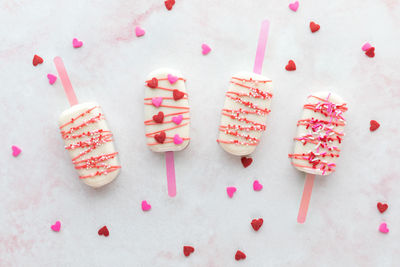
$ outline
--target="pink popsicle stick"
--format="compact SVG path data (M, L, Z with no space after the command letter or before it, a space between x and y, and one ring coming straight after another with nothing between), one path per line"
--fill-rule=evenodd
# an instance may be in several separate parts
M78 100L77 99L71 83L62 60L60 57L55 57L54 60L55 65L62 83L63 87L68 99L71 106L78 104Z
M174 197L176 194L176 181L175 177L174 158L174 152L172 151L167 151L169 152L165 152L166 165L167 173L167 178L168 194L170 197Z
M262 66L263 64L265 51L269 33L269 27L270 23L269 20L264 20L262 23L260 32L259 37L254 67L253 72L257 74L261 74L262 70Z
M302 197L301 201L298 215L297 220L298 223L304 223L306 219L308 209L314 182L315 176L314 174L308 174L307 172L306 176L304 188Z

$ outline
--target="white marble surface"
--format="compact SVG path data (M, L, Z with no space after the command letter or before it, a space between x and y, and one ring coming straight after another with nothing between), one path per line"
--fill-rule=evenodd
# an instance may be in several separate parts
M167 12L162 0L135 1L43 0L2 0L0 4L0 119L2 124L0 162L0 266L332 266L400 266L400 208L399 120L400 110L400 2L395 0L347 0L325 1L300 0L300 9L295 13L288 9L289 1L275 0L240 1L178 0L172 11ZM80 102L96 100L102 105L114 134L123 169L116 181L101 190L93 190L80 182L65 150L57 126L57 117L69 106L59 80L51 87L48 83L46 73L56 73L52 60L56 55L63 58ZM253 156L254 162L247 170L242 167L238 158L228 155L215 143L224 95L231 74L241 70L252 70L260 24L265 17L271 19L271 32L262 74L274 79L275 93L267 131ZM304 180L303 175L291 166L287 155L292 149L296 125L306 96L312 91L331 88L349 102L347 134L336 174L316 180L306 225L298 225L296 219ZM164 157L149 150L145 145L143 118L143 82L148 72L160 67L180 69L186 77L192 111L191 142L187 150L175 154L178 192L176 199L167 197ZM370 41L376 48L376 58L365 57L360 48L365 41ZM264 217L265 223L259 232L253 232L249 222L255 217ZM182 245L193 245L197 251L188 258L183 257ZM390 208L381 215L376 208L377 201L388 201ZM322 25L319 32L311 35L308 25L311 19ZM369 130L370 118L381 122L381 129L371 134ZM44 57L45 63L35 68L31 63L34 53ZM96 232L103 224L109 227L110 237L99 237ZM18 158L12 158L10 146L15 144L24 150ZM390 232L385 236L376 229L382 221L387 221ZM238 248L247 254L247 260L236 262L233 257ZM137 39L133 32L135 24L146 29L146 35ZM289 59L296 60L296 72L286 72L284 67ZM251 185L255 177L265 186L261 192L254 192ZM233 199L227 198L225 186L236 186L238 190ZM151 212L143 213L139 205L144 198L152 205ZM203 57L200 46L205 41L214 50ZM60 233L51 232L50 225L60 219L62 226ZM71 43L74 37L84 41L83 48L73 49Z

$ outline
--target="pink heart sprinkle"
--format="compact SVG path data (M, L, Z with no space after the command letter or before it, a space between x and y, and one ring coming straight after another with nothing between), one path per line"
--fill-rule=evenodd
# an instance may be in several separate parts
M364 51L368 51L367 50L372 47L370 43L366 42L362 47L363 52Z
M59 232L61 227L61 225L60 221L55 221L57 222L53 225L51 225L51 229L56 232Z
M167 78L168 76L168 82L169 80L170 84L174 84L178 79L178 77L171 74L168 74Z
M135 33L137 37L143 36L145 34L145 30L143 29L139 26L138 25L135 29Z
M253 183L253 187L254 191L258 191L262 190L263 187L262 184L260 184L258 180L255 180Z
M379 231L386 234L387 233L389 232L389 228L388 230L387 225L386 223L381 223L381 225L379 227Z
M152 104L156 107L160 107L162 103L163 99L162 97L153 97L152 100Z
M236 187L227 187L226 190L229 197L232 198L234 193L237 191Z
M182 122L183 118L183 116L181 115L177 115L179 116L174 116L172 119L173 122L178 125Z
M78 48L82 46L83 44L83 42L78 40L77 38L74 38L72 43L74 48Z
M178 145L183 143L183 139L177 134L175 134L173 139L174 143Z
M299 6L299 2L297 1L294 2L289 4L289 8L293 11L296 12Z
M211 50L211 49L208 45L204 43L201 47L202 47L202 53L203 55L207 55Z
M141 204L142 208L143 211L147 211L151 209L151 205L146 202L148 201L144 200L143 200Z
M56 76L52 74L48 74L47 77L49 81L49 85L50 83L51 85L55 83L57 79L57 77Z
M16 157L20 154L22 150L18 147L14 145L12 147L12 154L15 158Z

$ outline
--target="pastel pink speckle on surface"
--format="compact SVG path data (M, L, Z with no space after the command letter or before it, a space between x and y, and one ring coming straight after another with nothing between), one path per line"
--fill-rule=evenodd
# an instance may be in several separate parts
M258 180L255 180L253 183L253 187L254 191L258 191L262 190L263 187L262 184L260 184Z
M226 190L229 197L232 198L234 194L237 190L236 187L227 187Z
M15 157L17 157L22 151L20 148L14 145L12 147L12 155Z
M148 201L144 200L143 200L141 204L142 210L145 211L149 211L151 209L151 205L146 202Z
M174 84L178 79L178 77L171 74L167 74L169 75L167 76L168 80L170 83L170 84Z
M372 47L370 43L366 42L362 47L363 52L364 51L368 51L367 50Z
M72 42L74 48L80 48L83 44L83 42L78 40L77 38L74 38Z
M202 49L202 53L203 55L207 55L211 50L211 49L208 45L204 43L204 45L203 43L201 47Z
M152 100L152 104L156 107L160 107L162 103L163 99L162 97L153 97Z
M141 36L145 35L145 30L140 27L141 26L136 26L135 31L135 33L137 37L141 37Z
M52 225L51 228L53 231L58 232L60 231L61 225L60 221L56 221L55 224Z
M56 82L57 78L58 77L52 74L47 74L47 77L50 85L54 84Z
M389 232L389 228L388 230L387 225L386 223L381 223L379 227L379 230L380 232L385 234Z
M299 6L299 2L297 1L294 2L289 4L289 8L293 11L296 12Z

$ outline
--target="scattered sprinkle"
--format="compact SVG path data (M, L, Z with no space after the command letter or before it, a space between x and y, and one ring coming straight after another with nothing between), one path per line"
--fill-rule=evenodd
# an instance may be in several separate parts
M297 1L294 2L289 4L289 8L293 11L296 12L299 6L299 2Z
M168 81L171 83L169 84L174 84L178 79L178 77L171 74L169 74L167 75Z
M262 184L260 184L258 180L255 180L253 183L253 187L254 191L258 191L262 190L263 187Z
M148 201L144 200L143 200L141 204L143 212L144 211L149 211L151 209L151 205L146 202Z
M364 51L368 51L367 50L372 47L370 43L366 42L362 47L363 52Z
M311 21L309 26L312 33L316 32L320 29L320 25L312 21Z
M241 160L243 167L246 168L252 164L253 160L252 158L248 157L242 157Z
M137 37L141 37L141 36L145 35L145 30L140 27L141 26L136 26L135 31L135 33Z
M382 233L386 233L385 234L389 232L389 228L388 230L387 225L386 223L381 223L379 227L379 231Z
M171 10L175 3L175 0L167 0L164 2L167 9L167 10Z
M370 123L370 131L372 132L377 130L380 126L380 125L377 121L373 120L371 120Z
M74 48L80 48L83 44L83 42L78 40L77 38L74 38L72 42Z
M230 198L232 198L234 194L237 190L237 188L235 187L227 187L226 190L229 197Z
M370 47L365 53L368 57L373 58L375 55L374 50L375 52L375 47Z
M158 79L154 77L149 81L147 82L147 86L154 89L155 88L157 88L158 84Z
M207 55L211 50L211 49L207 44L203 43L201 47L202 49L202 53L203 55Z
M108 226L104 226L98 230L98 234L99 236L104 235L105 237L109 236L109 231L107 227Z
M263 224L263 219L261 218L257 219L253 219L251 223L251 225L255 231L258 231L261 227Z
M235 260L237 260L237 261L246 259L246 257L245 253L241 252L243 251L237 250L236 254L235 255Z
M285 69L288 71L292 71L296 70L296 66L294 61L293 60L289 60L287 66L286 64Z
M384 213L388 208L388 204L379 202L377 203L377 207L380 213Z
M12 154L15 158L16 157L20 154L22 150L17 146L14 145L10 148L12 148Z
M55 224L51 225L51 229L56 232L59 232L61 227L61 225L60 221L56 221Z
M194 247L190 246L184 246L183 248L183 252L186 257L187 257L192 253L195 251Z
M32 60L33 66L36 66L43 63L44 61L41 57L35 54L33 58L33 62Z
M54 84L56 82L57 78L55 75L51 74L47 74L47 79L48 77L49 83L50 85Z

